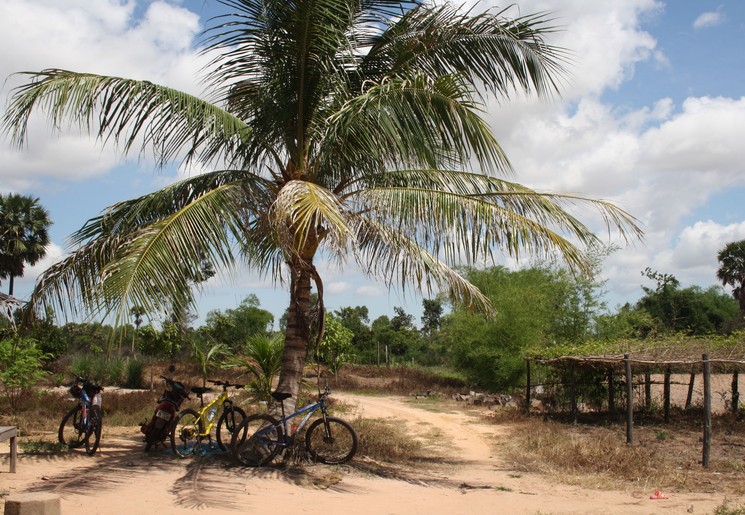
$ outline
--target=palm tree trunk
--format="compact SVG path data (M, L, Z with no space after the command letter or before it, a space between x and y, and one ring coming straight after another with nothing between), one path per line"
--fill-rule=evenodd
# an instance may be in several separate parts
M14 284L14 276L11 272L11 274L9 274L9 290L8 294L11 296L13 296Z
M311 336L308 317L310 305L311 281L311 273L307 265L296 259L289 264L291 272L290 299L285 337L285 347L281 366L277 391L289 393L293 396L285 401L286 414L294 411L302 378L304 365Z

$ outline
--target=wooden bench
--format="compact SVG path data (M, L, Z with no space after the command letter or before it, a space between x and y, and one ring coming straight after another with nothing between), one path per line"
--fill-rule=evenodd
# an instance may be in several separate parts
M0 442L10 439L10 473L16 473L17 449L17 427L13 426L0 426Z

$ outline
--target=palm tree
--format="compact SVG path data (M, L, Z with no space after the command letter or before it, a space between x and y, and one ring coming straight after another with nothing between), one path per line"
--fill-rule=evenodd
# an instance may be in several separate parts
M745 240L729 243L716 255L720 265L716 273L718 279L722 282L723 286L729 286L733 287L732 295L738 302L741 315L745 315Z
M9 295L13 296L14 278L24 276L25 264L34 265L46 255L46 247L49 243L48 229L51 224L48 213L39 203L38 198L16 194L0 195L0 278L4 279L9 278Z
M71 239L78 248L40 277L31 302L114 313L123 318L132 305L157 313L164 297L183 305L194 301L183 265L194 270L206 259L220 269L240 265L270 275L289 289L289 305L278 390L297 396L307 349L323 336L323 315L312 333L310 313L323 313L323 284L315 266L317 259L355 262L366 273L388 284L445 290L462 304L489 311L489 301L452 267L494 257L495 253L561 254L576 270L589 271L589 262L583 248L598 241L593 232L566 210L568 205L586 202L598 208L608 226L626 238L642 236L634 218L610 203L567 195L539 193L505 179L512 168L481 115L485 94L505 98L516 91L547 96L557 92L566 52L545 43L544 36L554 30L546 13L507 18L505 11L477 13L412 1L358 0L219 0L231 10L206 32L204 53L212 58L205 75L211 102L146 81L52 69L30 74L28 82L15 90L2 124L18 146L24 144L30 113L43 109L58 128L64 119L96 134L103 142L118 142L124 152L152 152L159 166L178 159L213 169L145 196L116 204L84 225ZM319 304L311 306L312 288Z

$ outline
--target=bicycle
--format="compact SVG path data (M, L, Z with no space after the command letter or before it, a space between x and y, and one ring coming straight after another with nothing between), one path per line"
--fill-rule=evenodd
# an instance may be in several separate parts
M102 395L103 387L81 377L77 377L69 389L70 394L79 401L62 419L58 431L58 441L72 450L84 446L88 455L93 455L99 447L102 428L103 413L102 408Z
M216 437L218 447L223 451L227 451L230 436L236 428L246 417L245 411L239 407L234 405L228 394L228 388L242 389L245 385L230 383L226 381L209 380L209 382L222 387L222 393L213 400L205 405L203 395L213 390L208 387L193 387L189 390L199 397L201 406L198 412L190 408L180 411L176 420L174 429L171 433L171 446L174 453L181 458L196 453L201 447L201 441L205 438L212 442L211 432L215 422L215 416L220 405L223 410L217 422Z
M305 446L312 459L325 464L341 464L351 460L357 451L359 443L359 438L355 429L347 421L329 415L327 409L327 400L331 392L327 383L323 392L319 391L318 400L286 416L284 409L284 400L291 397L289 393L276 392L272 394L273 399L281 403L282 418L278 420L267 414L255 414L245 418L232 434L231 443L231 450L235 458L241 463L248 466L260 466L271 462L279 452L293 445L297 436L320 408L321 416L310 424L305 434ZM288 429L288 420L304 415L299 423L291 422Z

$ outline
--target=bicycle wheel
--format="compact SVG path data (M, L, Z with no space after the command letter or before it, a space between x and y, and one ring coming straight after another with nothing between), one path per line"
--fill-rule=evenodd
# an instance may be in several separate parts
M204 432L204 424L197 412L191 409L186 409L180 412L176 420L174 429L171 433L171 444L173 452L180 457L185 457L196 452L199 448L201 443L201 438L200 434Z
M93 405L91 408L89 431L85 439L85 443L86 453L93 456L99 447L102 429L102 423L103 413L101 407L97 405Z
M232 435L236 429L246 417L245 411L241 408L237 406L232 406L224 410L218 421L216 432L216 438L219 448L223 451L227 451L230 444Z
M58 439L59 443L72 449L81 447L85 442L85 438L86 434L82 422L82 413L81 406L78 404L70 410L62 419L58 431Z
M263 465L271 461L282 448L274 442L282 441L282 430L273 417L265 414L256 414L247 417L237 426L231 437L231 450L235 458L243 465L254 467Z
M306 448L313 459L326 464L340 464L349 461L355 454L358 448L358 435L350 423L335 417L328 417L326 425L322 417L311 424L306 433Z

